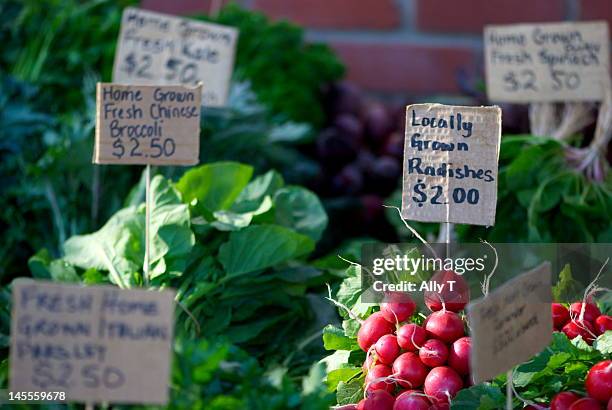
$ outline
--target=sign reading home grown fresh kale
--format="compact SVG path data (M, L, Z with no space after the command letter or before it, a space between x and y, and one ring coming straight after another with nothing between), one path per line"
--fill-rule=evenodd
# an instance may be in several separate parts
M122 84L139 85L179 85L194 86L201 82L203 86L202 104L206 106L222 106L226 104L233 68L238 32L235 28L128 7L124 10L115 58L113 73L113 82Z

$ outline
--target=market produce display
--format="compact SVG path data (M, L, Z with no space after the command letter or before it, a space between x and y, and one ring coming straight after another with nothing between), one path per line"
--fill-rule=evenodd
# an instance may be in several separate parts
M313 292L327 280L325 273L304 261L327 225L327 217L317 197L305 188L285 185L281 176L273 170L252 179L253 167L237 163L223 162L193 168L175 183L158 175L152 180L153 203L151 227L157 237L150 260L152 266L150 286L157 288L171 287L177 289L175 360L185 365L176 367L176 403L187 408L199 402L206 405L219 401L225 384L243 372L253 373L254 380L264 372L253 357L257 357L267 366L275 365L276 378L255 387L247 383L241 388L269 390L278 402L278 409L286 408L283 400L289 400L290 393L278 390L288 377L298 377L307 373L313 356L318 356L318 346L303 342L312 334L318 335ZM62 259L54 259L43 249L30 259L29 265L33 278L90 285L111 283L122 288L142 286L145 209L137 196L132 205L120 210L99 230L93 233L69 238L64 244ZM328 401L322 382L322 368L317 368L312 371L310 390L316 398L308 399L324 403ZM266 398L240 390L241 386L233 386L232 400L254 406L266 402ZM3 293L2 344L7 348L10 304L6 288ZM6 381L8 367L4 349L0 379ZM204 389L204 394L185 395L184 389ZM206 386L217 378L221 384L218 389L209 390ZM237 359L238 367L230 364Z
M172 367L159 378L169 393L162 401L124 403L91 383L83 403L36 403L42 409L118 408L236 410L433 410L612 410L612 306L608 259L595 277L592 263L566 265L551 283L552 303L539 313L554 324L538 345L506 368L508 373L483 378L473 350L482 342L471 308L481 292L488 301L491 276L464 275L454 267L415 269L412 279L453 286L414 292L385 291L381 302L366 298L365 245L375 242L447 243L447 256L453 242L485 242L498 257L495 243L599 243L612 242L612 175L610 171L612 126L612 91L592 84L580 67L571 73L543 70L536 83L545 99L535 101L514 73L495 72L495 83L483 90L480 79L457 73L461 98L473 106L476 118L488 108L491 88L522 104L500 104L504 115L475 138L471 126L491 122L469 122L469 135L457 134L460 106L440 106L454 114L436 120L423 117L414 127L427 127L439 147L453 138L480 139L492 150L483 158L463 140L461 160L500 165L494 183L497 195L478 195L494 211L493 226L448 225L453 204L437 201L443 189L430 202L447 212L428 223L408 221L400 217L407 104L428 100L402 101L370 94L344 78L345 68L329 45L313 42L301 27L231 3L209 16L191 16L201 22L189 29L215 38L211 23L231 26L238 35L233 71L222 73L231 80L227 104L218 108L191 102L201 124L174 124L182 148L190 146L188 167L175 166L178 162L136 159L137 166L91 164L95 133L106 125L104 143L112 146L111 118L95 118L104 100L95 98L99 82L119 84L111 73L123 11L139 5L136 0L54 1L34 2L6 0L0 4L0 232L0 403L10 394L15 408L32 409L26 392L8 392L8 387L31 385L44 390L54 383L70 389L92 377L81 373L58 375L40 358L66 364L75 357L56 357L66 346L62 325L44 327L46 318L37 322L41 333L48 331L47 350L19 351L17 339L28 333L29 326L12 306L22 295L12 283L15 278L44 287L44 282L128 294L127 289L142 289L147 296L166 293L162 347ZM562 23L560 34L575 29L594 44L608 44L605 23ZM511 36L519 30L554 30L551 25L494 26ZM73 343L108 343L101 326ZM503 286L515 266L496 266L494 287ZM516 312L498 319L500 326L521 316L520 299L514 294ZM415 178L451 178L445 169L434 175L428 171ZM15 363L27 363L27 377L16 378ZM62 311L50 309L58 322L74 320ZM488 37L485 43L502 51L505 42ZM127 71L138 72L136 59L127 58ZM567 37L559 36L543 47L555 47ZM584 82L595 95L584 100ZM142 353L153 357L152 349L143 342ZM568 101L554 98L556 92L567 92ZM203 46L198 57L215 54ZM607 66L588 75L606 75ZM558 88L542 87L548 81L554 81ZM568 77L587 81L568 84ZM188 19L177 25L188 31Z
M505 407L504 388L508 381L503 375L489 383L473 385L470 375L470 353L472 344L465 313L467 283L463 277L449 271L438 272L436 277L459 281L455 292L445 292L444 297L458 302L431 304L432 292L425 292L422 301L416 301L404 294L387 293L382 304L361 302L360 267L348 268L346 278L339 287L334 297L343 320L341 328L330 325L324 329L323 340L326 349L334 352L322 360L328 367L326 382L330 390L336 392L336 399L341 408L371 409L500 409ZM523 403L539 409L552 408L564 409L570 407L557 407L573 398L585 398L581 404L597 400L606 404L612 396L612 367L608 359L612 353L612 331L609 327L611 304L600 302L605 314L594 300L587 303L577 302L569 304L551 303L551 310L555 331L552 344L529 362L518 366L513 373L512 385L516 392L515 405ZM554 288L557 295L567 290L567 274Z
M43 246L55 255L60 255L62 243L70 236L94 230L125 204L124 199L142 175L139 168L95 167L91 164L92 140L95 122L95 85L97 81L110 81L122 10L137 3L133 0L84 2L46 2L44 8L38 4L11 0L1 4L0 34L5 50L0 56L0 93L2 136L0 147L1 204L0 227L4 240L0 248L0 282L6 284L14 277L27 275L27 258ZM260 13L250 12L235 6L227 6L214 21L236 27L243 33L239 38L233 84L228 107L202 110L201 144L208 148L201 151L201 163L223 160L242 161L256 166L258 173L277 168L290 183L301 183L318 173L318 165L299 152L297 147L312 139L313 129L322 123L322 86L341 77L344 68L326 45L305 43L302 29L289 23L273 23ZM179 178L185 170L181 168L164 168L160 171L169 177ZM288 70L277 62L280 57L285 58L292 69ZM83 20L89 21L90 27L83 27Z

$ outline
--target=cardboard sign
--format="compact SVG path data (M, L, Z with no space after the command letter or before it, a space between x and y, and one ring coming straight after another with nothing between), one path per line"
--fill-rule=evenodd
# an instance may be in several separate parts
M487 296L471 303L467 307L468 320L470 325L472 341L470 365L473 379L475 384L490 380L514 366L527 360L545 348L551 342L553 325L550 310L551 296L551 264L547 262L534 269L522 274L493 291Z
M226 104L233 67L238 31L234 28L208 23L132 8L125 8L123 15L113 69L113 82L124 84L149 85L184 85L193 86L200 82L204 85L202 104L206 106L222 106Z
M108 83L98 83L97 91L96 133L93 162L100 164L142 164L165 165L190 165L197 164L199 160L199 148L201 87L191 88L180 86L126 86Z
M173 334L173 291L122 290L112 286L91 286L85 287L20 279L13 282L13 296L10 355L10 387L11 391L65 392L67 401L164 404L168 401L171 345Z
M497 176L499 149L501 134L501 110L497 107L479 107L449 106L437 104L416 104L407 107L404 154L402 205L402 216L406 219L429 222L444 222L463 223L489 226L494 225L497 193Z
M559 23L486 26L484 32L486 77L488 98L492 101L521 102L595 101L603 99L603 90L609 82L609 41L608 26L606 22L590 22L588 23Z

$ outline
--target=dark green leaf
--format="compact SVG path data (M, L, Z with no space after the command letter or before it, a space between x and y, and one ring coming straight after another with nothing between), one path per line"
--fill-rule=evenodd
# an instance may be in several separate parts
M300 187L287 187L279 190L275 193L274 197L275 217L278 224L290 228L311 238L316 241L319 240L327 225L328 219L325 211L317 196L310 191Z
M250 226L240 231L232 232L227 242L220 247L219 259L228 275L238 275L266 268L309 253L314 249L314 242L309 238L282 227L270 225L263 225L259 226Z
M336 396L338 405L357 404L363 397L363 379L355 379L347 383L342 381L338 383Z
M177 189L182 193L184 201L189 203L195 199L198 201L198 207L200 206L210 213L221 210L228 209L238 197L251 178L254 169L250 166L232 162L223 162L204 165L192 169L185 173L176 185Z
M326 350L352 350L358 347L356 340L345 336L343 330L336 327L332 325L327 325L323 330L323 336L324 346Z

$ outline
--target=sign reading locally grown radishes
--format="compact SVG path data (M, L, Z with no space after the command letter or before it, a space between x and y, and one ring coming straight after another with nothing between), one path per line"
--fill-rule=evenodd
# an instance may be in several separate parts
M595 101L603 99L603 91L609 82L609 35L607 22L585 22L583 23L556 23L503 25L486 26L484 32L486 76L487 93L490 101L521 102Z
M10 387L11 391L65 392L65 401L166 404L168 400L168 383L170 372L171 344L173 336L173 291L122 290L113 286L80 286L20 279L13 282L12 292L13 296L11 327L10 366Z
M402 205L402 218L427 222L448 222L490 226L494 224L497 194L497 176L499 149L501 134L501 110L497 107L479 107L449 106L437 104L416 104L407 107L403 178Z
M96 133L93 163L105 164L193 165L199 162L199 148L201 87L191 88L180 86L130 86L107 83L98 83L97 94Z
M182 85L193 86L202 81L203 89L202 103L206 106L222 106L226 104L233 68L238 32L235 28L162 14L129 7L124 10L114 63L113 78L114 83L138 85Z
M469 304L466 309L472 337L472 345L470 362L472 379L475 384L490 380L509 370L514 366L527 360L547 346L551 342L553 326L550 305L552 300L551 287L551 264L546 262L539 266L512 279L482 298Z

